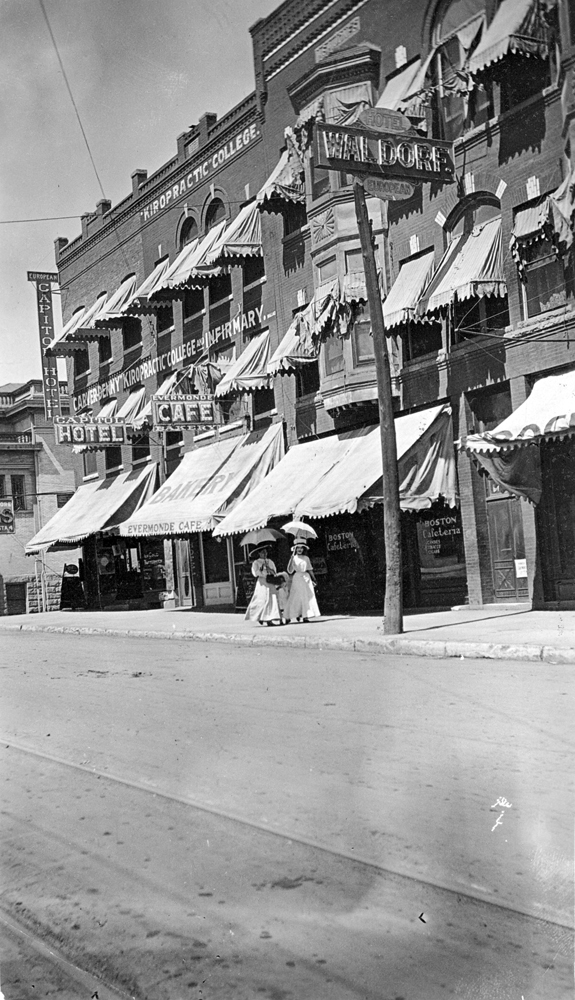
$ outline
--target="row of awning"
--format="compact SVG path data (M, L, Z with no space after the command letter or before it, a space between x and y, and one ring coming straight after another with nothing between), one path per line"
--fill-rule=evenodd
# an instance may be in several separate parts
M338 513L361 511L383 501L380 426L365 427L296 445L285 454L283 423L279 422L264 430L233 437L222 437L208 445L197 447L185 454L179 466L155 493L156 465L81 486L66 505L27 543L28 554L56 547L72 547L98 532L113 532L128 537L170 537L212 530L219 536L235 534L266 524L272 517L293 515L319 518ZM456 478L450 406L441 405L395 418L402 509L422 510L441 497L452 506L456 503Z
M463 66L446 88L465 92L473 88L474 77L479 77L491 66L509 54L520 54L524 56L545 58L549 52L548 30L545 18L547 5L537 0L502 0L490 24L486 28L484 12L478 13L462 24L456 33L460 43L467 56ZM376 106L401 111L413 118L424 118L430 90L429 72L439 49L439 44L425 58L412 61L389 79Z

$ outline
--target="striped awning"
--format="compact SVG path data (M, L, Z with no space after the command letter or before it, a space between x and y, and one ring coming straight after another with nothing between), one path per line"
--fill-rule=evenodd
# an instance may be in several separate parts
M284 451L283 423L276 423L266 429L241 436L224 438L204 447L197 447L185 454L179 466L154 495L136 514L119 527L123 536L151 536L182 535L211 530L238 503L255 488L283 457Z
M271 379L268 373L268 363L270 359L270 332L266 330L253 338L242 353L231 366L216 387L215 392L216 397L225 396L232 392L242 392L271 387Z
M379 425L359 428L296 445L269 474L265 480L228 514L215 531L214 535L230 535L263 527L273 517L318 518L345 512L352 513L383 502L381 437ZM450 406L440 405L412 414L399 415L395 418L400 486L401 509L412 510L427 508L440 496L453 507L457 498L455 458Z
M123 307L123 314L136 316L155 313L160 308L165 308L171 305L171 302L157 301L150 300L154 293L159 287L170 265L169 256L158 262L150 274L134 291L132 296Z
M319 346L301 339L299 335L300 323L300 313L293 320L267 365L268 374L272 376L287 374L298 368L317 360L319 355Z
M46 356L70 356L76 350L85 350L85 344L79 341L73 341L73 335L81 321L87 310L84 305L75 310L72 316L46 349Z
M510 53L519 53L526 56L545 57L548 51L547 31L543 16L546 6L537 0L502 0L491 23L485 31L477 48L469 60L467 68L471 74L480 73Z
M495 218L480 226L475 227L471 232L455 237L447 249L436 271L423 292L416 309L416 317L420 318L437 311L455 301L462 301L473 297L498 296L506 296L507 290L503 269L501 246L501 218Z
M203 238L197 238L185 245L178 256L168 269L150 297L153 302L159 299L169 299L183 296L186 288L197 287L203 287L206 278L221 273L221 268L208 266L207 261L208 255L221 236L226 226L227 221L223 220L212 228Z
M401 264L399 272L383 305L383 311L385 327L390 328L405 323L414 318L418 301L424 289L429 282L434 269L434 251L430 250L413 259L408 260Z
M282 153L276 166L267 180L258 193L256 200L259 205L265 208L267 203L276 198L286 201L305 203L304 166L296 148L292 142L288 140L287 147Z
M534 385L530 395L515 411L492 430L477 434L469 435L458 442L459 448L473 454L486 454L505 451L533 444L538 444L544 440L560 439L575 435L575 369L568 372L541 378Z
M237 217L228 225L224 229L220 237L206 256L206 265L210 267L218 264L228 266L238 263L250 256L259 256L263 255L261 224L261 215L258 202L254 201L242 208Z
M26 553L31 554L48 550L57 545L74 547L91 535L110 530L129 517L150 497L155 485L157 469L157 463L151 463L141 470L119 474L114 477L87 483L79 487L70 499L26 545Z
M136 419L142 412L146 404L146 387L140 386L131 392L116 415L118 419L128 425L132 425Z
M124 309L126 305L133 297L137 282L136 274L129 274L122 282L118 288L110 297L105 304L104 308L99 312L94 321L96 328L115 328L120 327L125 314Z

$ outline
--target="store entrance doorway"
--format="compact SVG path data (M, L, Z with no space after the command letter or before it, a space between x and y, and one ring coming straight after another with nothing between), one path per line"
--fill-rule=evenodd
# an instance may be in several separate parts
M190 549L189 543L187 539L175 539L174 544L176 579L176 586L178 597L178 606L183 607L193 607L193 596L191 566Z
M201 538L202 569L203 581L204 602L206 606L215 605L228 605L234 603L233 565L233 557L231 551L231 544L224 538L215 538L210 534L202 533Z
M495 603L529 601L529 596L523 526L519 499L506 493L492 480L486 478L488 525L491 559L494 599Z

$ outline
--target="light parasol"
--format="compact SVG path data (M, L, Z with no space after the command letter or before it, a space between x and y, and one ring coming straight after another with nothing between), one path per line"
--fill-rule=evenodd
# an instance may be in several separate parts
M312 539L317 539L317 535L314 529L308 524L302 521L292 521L282 525L282 530L283 530L297 537L305 539L309 538Z
M250 531L241 539L240 545L251 546L269 541L272 542L283 539L284 537L280 531L272 528L263 528Z

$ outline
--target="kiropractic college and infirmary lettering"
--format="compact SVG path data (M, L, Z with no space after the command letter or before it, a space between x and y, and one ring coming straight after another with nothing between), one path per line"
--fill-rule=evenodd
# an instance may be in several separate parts
M203 182L213 173L219 169L230 159L234 157L261 136L256 124L252 124L240 132L211 156L189 170L186 176L168 186L152 201L141 210L142 221L147 221L158 213L183 197Z

